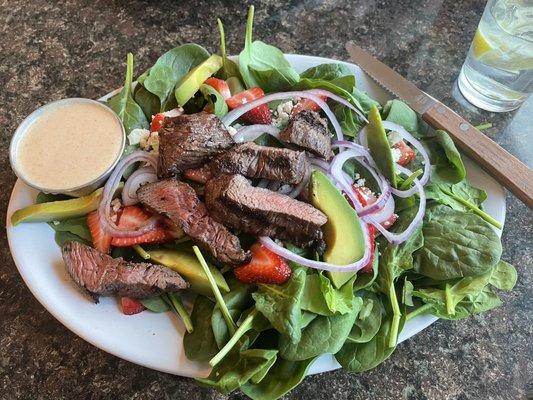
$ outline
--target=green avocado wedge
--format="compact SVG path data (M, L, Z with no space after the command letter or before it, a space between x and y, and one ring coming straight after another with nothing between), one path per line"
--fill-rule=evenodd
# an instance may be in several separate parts
M179 106L184 106L195 94L199 90L201 85L205 82L205 80L217 72L223 66L223 61L221 57L217 55L212 55L186 74L176 85L175 94L176 99Z
M397 186L397 182L394 164L390 146L382 121L378 108L373 106L368 115L369 124L367 126L367 141L370 152L380 171L389 181L395 188Z
M319 209L328 217L328 221L324 226L324 234L327 248L324 254L324 261L329 263L341 265L349 264L358 261L364 254L365 246L364 237L358 215L342 194L322 172L318 171L314 171L311 176L309 188L309 193L312 205ZM334 287L339 288L351 279L356 273L353 272L328 272Z
M185 280L191 284L191 289L195 292L207 296L212 296L212 291L207 277L202 267L193 253L170 249L159 249L155 250L144 250L144 255L149 254L148 262L154 262L167 267L179 273ZM228 284L219 270L212 266L208 266L218 286L222 291L226 292L230 291Z

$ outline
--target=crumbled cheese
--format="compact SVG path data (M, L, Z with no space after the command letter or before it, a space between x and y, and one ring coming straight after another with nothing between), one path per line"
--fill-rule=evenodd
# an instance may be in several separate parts
M56 226L60 224L60 221L56 220L55 220L51 222L53 223L52 224Z
M154 132L150 132L148 136L142 138L139 144L142 150L148 151L152 153L157 154L159 153L159 141L158 132L156 131Z
M128 141L130 145L134 145L138 144L144 139L150 136L150 131L146 129L137 128L132 130L128 136Z
M114 198L116 199L113 199L110 205L111 205L111 208L112 212L117 213L121 209L122 205L122 204L119 198Z
M276 108L273 114L274 117L273 120L274 125L279 128L284 128L288 124L292 110L294 107L292 100L291 100L284 103L280 103Z
M361 178L359 179L357 179L355 183L356 183L357 186L365 186L366 180L367 179Z
M233 136L237 133L237 129L231 126L230 125L227 129L231 136Z
M356 181L360 179L360 175L359 173L355 173L354 177L354 181Z
M399 161L401 157L401 150L400 150L396 148L391 148L391 151L393 162L395 162L395 163Z
M388 134L388 139L391 146L403 140L403 139L398 132L394 131L390 131Z

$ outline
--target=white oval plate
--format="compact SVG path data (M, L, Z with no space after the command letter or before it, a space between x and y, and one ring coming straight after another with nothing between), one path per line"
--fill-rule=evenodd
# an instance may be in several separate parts
M37 192L18 180L14 186L7 212L7 235L13 258L24 281L36 298L52 315L73 332L92 344L107 352L137 364L161 371L188 377L206 376L209 371L208 366L187 360L181 346L184 329L183 325L170 313L158 314L147 312L131 316L124 316L114 298L102 298L98 305L93 304L75 287L67 273L62 260L59 247L55 244L53 231L46 223L29 223L13 227L9 222L13 211L34 203ZM501 186L469 160L465 160L469 179L473 184L487 191L488 197L484 205L487 212L503 224L505 216L505 196ZM343 63L352 69L357 78L358 87L368 92L370 96L383 103L391 97L353 64ZM407 322L398 341L406 340L434 322L437 318L430 316L422 316ZM340 61L310 56L287 55L289 62L300 72L310 67L323 63ZM332 370L340 367L332 355L323 355L311 366L310 374Z

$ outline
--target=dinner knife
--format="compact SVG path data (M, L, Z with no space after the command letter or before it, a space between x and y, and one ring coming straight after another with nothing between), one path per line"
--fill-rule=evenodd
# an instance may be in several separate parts
M374 80L391 93L404 101L422 117L431 127L447 131L461 151L474 160L501 184L509 190L529 207L533 208L533 175L532 170L445 105L422 91L409 81L374 57L370 53L351 42L347 42L346 48L351 57L352 61L356 64Z

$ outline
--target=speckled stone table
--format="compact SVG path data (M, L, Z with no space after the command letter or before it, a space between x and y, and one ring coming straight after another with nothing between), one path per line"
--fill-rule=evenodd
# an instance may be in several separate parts
M243 42L246 4L230 0L161 1L115 0L87 1L1 0L0 5L0 67L1 185L2 226L14 177L9 167L8 148L10 138L18 123L36 107L56 99L78 96L95 98L121 85L126 51L135 53L138 73L152 64L160 54L179 43L199 42L212 51L217 51L216 15L225 21L230 51L238 52ZM457 322L439 321L415 337L400 345L391 358L373 371L359 375L337 371L309 377L286 399L524 399L533 389L533 369L532 213L513 197L508 196L506 225L503 234L504 258L518 267L519 279L514 292L502 295L505 305L484 315ZM500 115L477 111L460 97L454 83L483 9L484 1L429 0L424 1L265 0L256 2L255 36L279 47L285 52L316 55L346 60L344 42L352 38L429 93L457 110L475 124L491 121L495 126L486 133L531 166L533 141L533 98L516 112ZM0 264L0 399L225 399L211 390L200 388L191 380L149 370L109 355L78 338L54 319L33 297L22 281L10 256L5 231L2 230ZM228 398L241 399L243 395L236 393Z

